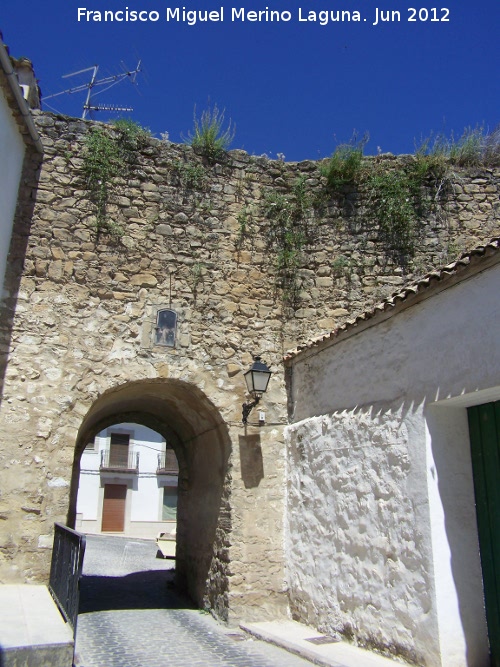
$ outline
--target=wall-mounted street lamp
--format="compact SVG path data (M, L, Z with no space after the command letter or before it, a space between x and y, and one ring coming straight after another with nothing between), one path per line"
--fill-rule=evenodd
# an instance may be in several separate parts
M247 423L248 417L251 411L260 401L262 394L266 392L271 374L270 370L264 362L262 362L260 357L256 356L249 370L244 375L248 391L254 400L251 402L245 402L242 406L243 413L242 418L243 425Z

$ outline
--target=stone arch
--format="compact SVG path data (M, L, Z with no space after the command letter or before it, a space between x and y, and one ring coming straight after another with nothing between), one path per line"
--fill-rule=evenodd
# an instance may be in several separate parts
M178 379L149 379L127 382L105 392L95 401L85 416L78 432L73 465L68 518L68 525L74 526L81 454L88 440L108 426L121 422L132 422L144 425L158 432L174 447L179 463L179 486L176 573L177 583L184 588L199 607L209 606L222 618L227 618L227 547L231 528L229 459L231 450L231 443L227 427L218 410L203 392L194 385Z

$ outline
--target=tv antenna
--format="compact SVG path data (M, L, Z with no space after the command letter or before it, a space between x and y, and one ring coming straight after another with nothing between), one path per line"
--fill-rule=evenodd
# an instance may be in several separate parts
M97 74L99 69L99 65L95 65L63 76L62 78L67 78L88 72L92 72L90 82L73 87L54 94L44 96L44 100L54 98L66 94L78 93L86 90L87 94L83 107L82 119L85 119L90 112L105 111L116 112L133 111L132 107L108 104L94 104L93 97L104 92L127 78L135 85L137 76L141 71L141 60L139 60L135 69L130 71L124 68L124 71L118 74L108 76L101 79L97 79ZM94 89L101 86L108 86L94 94Z

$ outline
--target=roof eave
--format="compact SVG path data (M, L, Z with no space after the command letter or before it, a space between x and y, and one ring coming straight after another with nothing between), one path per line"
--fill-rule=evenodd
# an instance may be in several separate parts
M18 81L17 76L14 70L5 46L0 39L0 65L5 75L16 104L14 111L22 120L30 137L32 143L40 154L43 154L43 146L40 137L33 120L31 112L22 94Z
M375 305L372 309L346 322L342 326L327 334L323 335L287 352L284 356L284 365L292 365L297 358L304 359L332 345L336 344L373 326L377 325L395 315L453 286L478 274L500 262L500 237L495 237L486 244L479 246L471 251L462 255L457 261L429 273L413 284L396 292L390 297L384 301Z

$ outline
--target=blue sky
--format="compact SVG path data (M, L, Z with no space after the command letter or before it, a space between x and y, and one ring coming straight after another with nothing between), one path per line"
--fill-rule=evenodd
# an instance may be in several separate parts
M128 115L157 135L168 130L172 141L181 141L193 126L193 106L202 111L209 99L223 108L236 125L235 148L243 148L251 154L285 155L287 160L315 159L331 155L337 142L348 141L354 131L371 135L364 152L413 152L416 142L434 132L461 134L463 127L481 125L492 130L500 121L500 0L443 0L433 13L435 3L410 0L301 0L196 0L178 4L164 0L26 0L18 2L3 0L0 12L0 29L12 55L31 58L45 96L85 82L86 78L61 79L64 75L99 63L99 77L121 72L122 62L132 70L140 57L144 69L135 88L127 81L96 97L94 101L134 106L134 111ZM147 22L78 22L78 6L94 11L157 11L161 19ZM165 20L167 7L218 11L224 6L224 21L193 24ZM290 13L291 21L269 22L231 21L231 8L259 11L266 8ZM299 7L304 19L312 11L359 11L361 22L337 22L299 21ZM80 117L84 97L82 93L46 101L60 112ZM375 26L376 10L400 12L400 21L380 22ZM427 21L409 21L413 5ZM100 113L94 117L104 121L111 117Z

